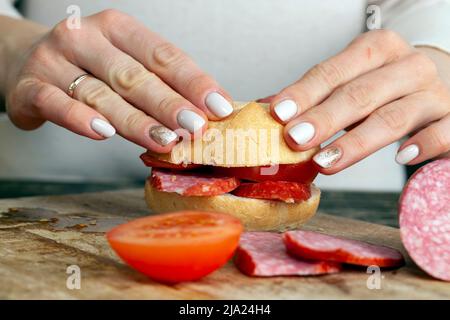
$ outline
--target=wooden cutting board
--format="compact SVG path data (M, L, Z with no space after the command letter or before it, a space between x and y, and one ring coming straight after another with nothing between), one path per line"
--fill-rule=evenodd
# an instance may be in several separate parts
M192 299L407 299L450 299L450 284L432 279L417 268L411 261L401 244L398 229L329 215L320 212L304 228L390 246L401 250L406 257L407 265L401 269L381 272L380 289L369 289L366 283L375 283L365 269L353 269L337 274L315 277L295 277L251 278L241 274L231 262L219 270L200 281L169 286L154 282L124 265L110 249L103 233L113 226L138 216L149 214L144 202L142 190L125 190L127 191L96 193L66 196L38 197L0 200L0 299L28 298L35 299ZM81 289L69 290L66 285L68 275L66 271L69 265L78 265L81 271Z

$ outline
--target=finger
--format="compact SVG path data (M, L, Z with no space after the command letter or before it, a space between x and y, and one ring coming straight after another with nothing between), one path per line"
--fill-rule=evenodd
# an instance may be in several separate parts
M400 164L414 165L422 162L445 154L450 151L450 113L447 116L425 128L419 132L402 144L396 157L396 161Z
M170 151L176 143L177 137L176 133L162 125L157 121L140 110L136 109L115 92L111 88L101 81L92 77L88 77L78 85L74 93L74 97L83 102L103 115L117 130L121 136L143 147L158 153L166 153Z
M330 174L338 172L344 169L384 147L398 140L406 135L414 129L432 121L439 119L448 112L446 105L432 94L421 92L390 103L377 110L372 114L360 125L342 136L314 156L314 161L322 168L321 172L325 174Z
M352 42L342 52L310 69L302 78L292 85L282 90L273 100L271 107L271 112L275 119L283 123L285 123L310 108L320 103L332 93L335 89L357 77L368 72L398 59L410 53L411 49L409 45L401 39L401 37L389 30L377 30L363 34Z
M338 89L327 99L319 105L308 110L287 124L285 128L285 137L291 147L297 150L306 150L318 145L328 139L341 130L366 117L379 107L405 96L420 91L429 86L436 78L437 71L432 61L424 55L419 53L413 53L405 58L368 73L344 85Z
M115 20L113 24L103 24L102 29L105 36L113 45L138 61L149 70L153 72L166 83L195 105L206 113L210 119L215 120L226 117L231 114L233 110L230 97L218 84L217 82L199 68L190 57L155 33L152 32L134 18L117 11L107 11L100 14L98 21L107 21L110 19Z
M52 122L65 128L75 133L97 140L102 140L111 137L115 134L115 128L98 112L84 104L76 100L71 98L64 92L60 89L50 84L41 82L32 82L27 85L28 99L29 103L34 112L34 115Z
M122 97L133 105L171 129L174 130L183 128L193 134L197 132L202 132L206 128L207 118L203 112L176 92L165 83L154 73L150 72L134 59L113 46L104 38L102 40L96 39L95 43L85 44L86 50L79 51L76 55L80 67L89 71L99 79L107 84ZM89 52L102 52L102 55L92 54Z
M158 153L165 153L170 151L176 143L178 137L176 133L162 125L157 121L138 110L133 107L114 92L104 83L89 76L88 78L79 83L73 94L75 99L84 102L86 107L103 119L107 119L118 132L127 139L143 147ZM85 73L85 71L69 62L62 56L55 55L50 59L41 59L43 68L39 71L47 80L62 90L67 91L70 85L76 78ZM92 124L98 130L109 130L100 122L97 121ZM41 56L48 56L47 52L42 52ZM129 128L125 127L128 123ZM135 128L132 126L138 124Z

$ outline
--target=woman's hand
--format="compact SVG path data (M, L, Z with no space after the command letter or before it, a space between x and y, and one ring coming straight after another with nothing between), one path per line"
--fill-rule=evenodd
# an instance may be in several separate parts
M271 100L271 112L274 118L286 125L284 135L289 146L296 150L305 150L319 145L341 130L351 127L351 129L317 154L314 158L324 174L336 173L373 153L383 147L411 133L411 137L402 144L396 159L400 164L415 164L450 151L450 90L439 77L435 63L426 55L411 47L395 33L385 30L367 32L354 40L344 51L312 68L302 78L292 85L284 89ZM450 56L446 64L450 65Z
M107 10L81 20L81 29L71 29L64 20L50 31L34 39L34 45L24 54L11 54L13 67L9 68L3 91L7 99L7 111L14 124L23 129L35 129L47 120L87 137L98 140L110 137L117 131L123 137L145 148L162 153L168 152L177 143L176 129L185 129L190 134L205 131L208 118L214 120L228 116L233 111L228 95L184 53L131 17L115 10ZM69 84L85 73L91 74L77 85L72 98L68 93Z

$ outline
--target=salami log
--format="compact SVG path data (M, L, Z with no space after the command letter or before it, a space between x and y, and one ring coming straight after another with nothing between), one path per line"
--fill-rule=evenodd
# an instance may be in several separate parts
M341 268L340 264L334 262L316 261L305 261L291 257L287 253L280 234L267 232L247 232L241 235L240 243L235 256L235 264L245 275L267 277L276 276L292 276L294 275L305 276L317 275L340 272Z
M265 182L253 183L242 183L237 189L233 191L233 194L237 196L270 200L279 200L290 203L302 201L309 199L311 195L311 189L309 185L294 182L284 181L263 181Z
M450 159L441 159L428 164L418 170L408 181L401 195L399 207L399 219L401 238L406 249L411 257L419 267L432 276L441 280L450 281Z
M233 177L211 177L211 176L194 173L180 172L174 172L153 168L151 178L151 183L157 190L167 192L174 192L184 196L215 196L229 192L235 189L239 184L239 180Z
M296 230L298 231L289 231L283 234L283 238L287 251L294 256L305 259L332 261L349 264L365 266L376 265L380 267L398 267L404 265L404 260L402 254L398 251L388 247L370 244L365 242L337 237L309 231Z

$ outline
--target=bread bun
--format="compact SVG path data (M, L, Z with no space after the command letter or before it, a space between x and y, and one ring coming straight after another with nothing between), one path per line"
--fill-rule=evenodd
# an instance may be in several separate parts
M222 121L209 121L208 128L202 138L197 139L193 142L186 139L176 145L170 154L159 154L148 152L157 159L177 164L183 163L187 164L191 163L227 167L242 167L261 166L275 164L290 164L303 162L309 160L320 148L316 148L301 152L292 151L283 139L283 126L272 118L268 109L269 105L252 102L248 103L234 103L234 113Z
M320 190L311 184L311 197L306 201L295 203L287 203L279 201L258 199L239 197L230 194L208 197L182 196L178 194L159 191L152 187L151 183L147 180L145 187L145 198L148 206L153 212L158 213L170 212L184 210L199 210L226 213L234 216L240 219L247 231L282 231L290 229L294 229L303 224L314 215L318 207L320 199Z

